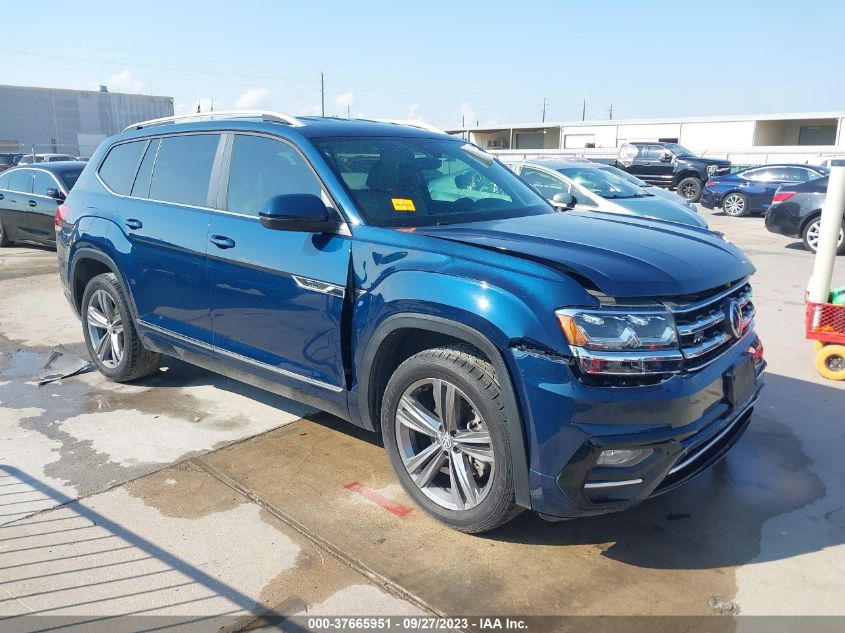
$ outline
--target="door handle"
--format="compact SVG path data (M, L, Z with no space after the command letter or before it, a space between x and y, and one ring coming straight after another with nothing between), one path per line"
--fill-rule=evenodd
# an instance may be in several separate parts
M142 228L143 224L139 219L130 218L125 220L125 224L128 228L133 230Z
M219 248L224 249L232 248L236 245L235 241L228 237L219 235L213 235L210 239L211 243Z
M0 200L2 200L6 197L2 194L0 194Z
M28 201L28 206L32 207L36 207L38 202L31 200Z

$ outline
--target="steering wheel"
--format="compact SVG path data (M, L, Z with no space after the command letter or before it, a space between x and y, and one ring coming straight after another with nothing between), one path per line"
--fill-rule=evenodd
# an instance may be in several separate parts
M460 213L470 211L474 206L476 202L472 199L467 197L463 197L456 200L450 204L449 209L449 213Z

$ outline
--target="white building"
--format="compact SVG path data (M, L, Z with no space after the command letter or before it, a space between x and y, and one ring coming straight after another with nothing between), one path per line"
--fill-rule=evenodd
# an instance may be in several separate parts
M558 155L562 154L615 155L616 149L628 141L658 141L677 142L702 155L729 158L738 163L760 163L784 160L800 162L819 154L845 154L845 112L648 119L529 123L462 128L449 130L451 134L459 135L486 149L524 155Z

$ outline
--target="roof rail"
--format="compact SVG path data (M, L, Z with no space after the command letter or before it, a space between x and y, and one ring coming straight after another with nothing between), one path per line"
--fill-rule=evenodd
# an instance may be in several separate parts
M133 129L140 129L153 126L174 123L222 119L260 119L265 122L283 123L295 127L302 127L306 124L292 115L271 111L249 110L234 110L232 111L223 111L187 114L164 117L135 123L125 128L124 132Z
M412 127L429 131L442 134L448 134L443 130L425 122L414 120L390 119L374 119L375 122L388 123Z

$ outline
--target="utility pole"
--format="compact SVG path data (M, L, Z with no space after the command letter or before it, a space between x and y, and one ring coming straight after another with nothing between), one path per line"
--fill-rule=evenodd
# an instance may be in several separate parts
M547 98L544 97L543 101L542 112L542 122L546 121L545 120L547 104Z
M609 111L609 120L612 120L613 118L613 104L610 104Z
M586 107L586 99L584 99L582 105L582 121L586 120L585 119Z
M321 116L325 117L325 103L324 80L324 74L321 70L320 74L321 76Z
M464 128L465 128L465 115L462 115L462 120L461 127Z
M347 108L347 118L350 119L351 119L351 107L348 103Z

